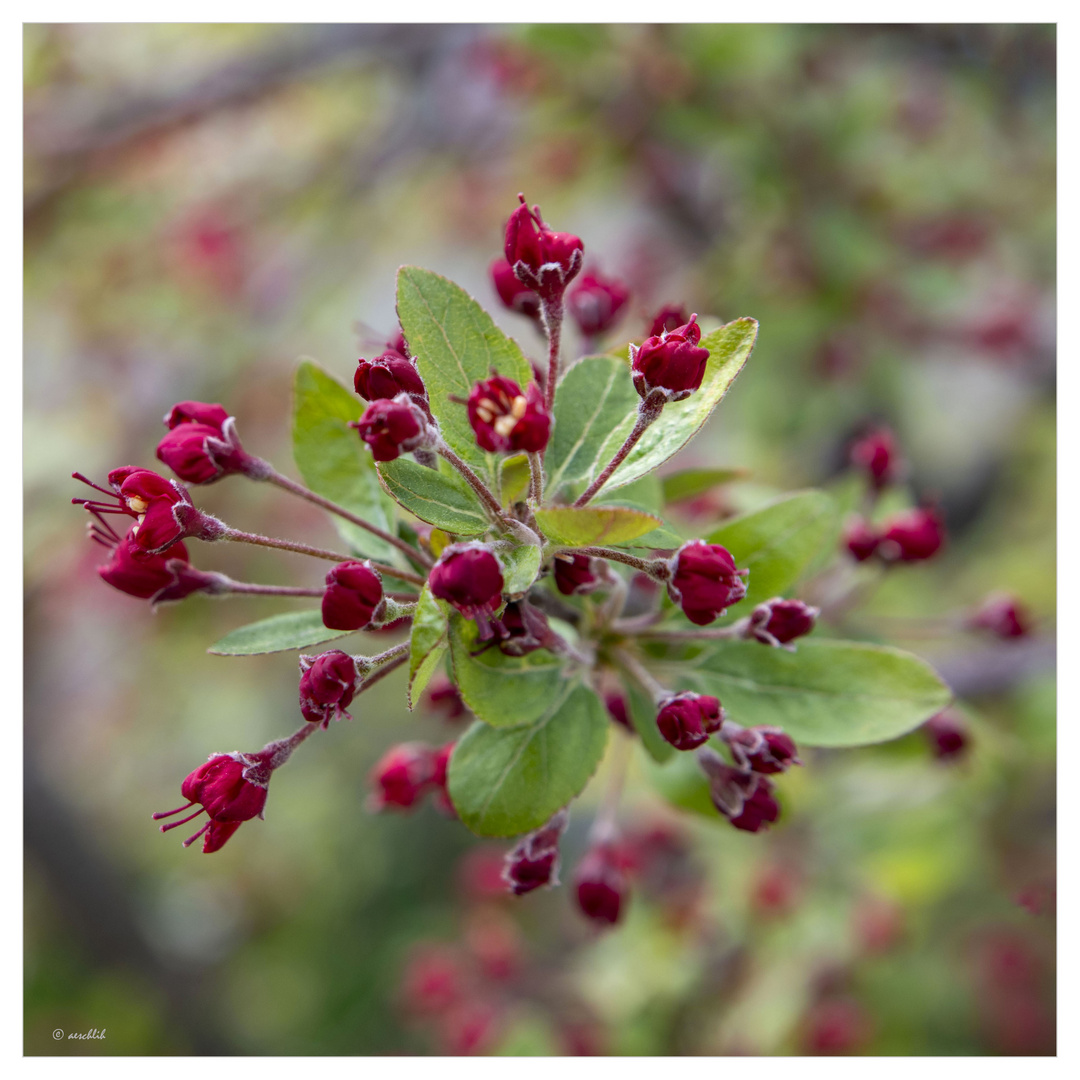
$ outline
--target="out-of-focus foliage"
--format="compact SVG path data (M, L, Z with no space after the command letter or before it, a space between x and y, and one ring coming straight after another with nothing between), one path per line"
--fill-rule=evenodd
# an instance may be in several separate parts
M1040 27L527 26L511 28L50 25L26 27L26 410L27 754L26 1052L36 1054L505 1052L1001 1054L1053 1053L1054 695L1054 32ZM661 303L761 321L754 361L678 466L742 466L750 472L685 504L687 524L754 507L794 487L825 486L849 508L859 496L842 470L849 439L866 420L887 421L898 434L916 493L941 504L951 539L938 561L892 572L852 620L851 635L895 642L932 660L960 693L971 752L952 766L934 760L922 732L882 747L812 754L783 784L784 818L769 835L747 836L696 816L678 820L679 838L640 847L667 868L634 894L627 923L595 938L557 890L516 900L490 894L492 848L427 808L408 818L366 813L366 772L391 741L452 738L451 726L427 707L406 712L400 675L367 694L353 721L310 743L275 780L266 819L210 858L157 834L149 814L175 805L180 779L211 752L253 748L294 729L297 671L283 656L221 658L204 650L232 628L302 603L195 599L156 614L98 581L67 475L151 462L163 412L181 398L226 402L251 450L290 470L291 381L298 356L311 356L342 379L393 331L395 270L403 262L431 267L497 310L487 271L519 189L586 244L587 263L628 280L634 295L612 345L637 337ZM201 505L244 528L334 544L333 527L313 509L235 478L199 492ZM955 629L955 618L995 588L1017 592L1039 618L1035 640L999 644ZM195 562L251 580L294 583L298 559L194 547ZM670 824L644 775L633 775L625 801L642 834ZM423 996L439 966L463 987L446 1010ZM503 311L497 320L534 356L542 343L524 319ZM583 847L588 808L578 809L563 848L569 864ZM55 1030L106 1030L103 1041L53 1041Z

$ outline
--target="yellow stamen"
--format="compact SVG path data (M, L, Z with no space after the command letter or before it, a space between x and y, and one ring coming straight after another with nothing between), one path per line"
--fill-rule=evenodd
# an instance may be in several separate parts
M504 414L496 419L493 426L498 435L508 438L516 426L518 419L511 415Z
M513 400L511 404L510 411L512 415L515 419L521 419L525 414L527 407L527 399L522 395L518 395Z
M148 507L148 503L140 497L133 496L127 499L129 509L138 514L144 513Z

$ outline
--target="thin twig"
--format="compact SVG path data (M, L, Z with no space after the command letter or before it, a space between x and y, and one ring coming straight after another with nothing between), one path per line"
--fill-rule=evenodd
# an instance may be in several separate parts
M583 508L602 487L628 455L647 429L660 415L666 401L661 391L654 391L639 404L637 418L633 428L620 449L597 477L573 504L575 508Z
M623 563L659 581L667 581L667 561L660 559L644 559L616 549L588 546L563 547L561 550L571 554L580 554L592 557L606 559Z
M655 704L670 694L669 690L660 684L635 656L623 649L619 649L614 652L616 660L650 695Z

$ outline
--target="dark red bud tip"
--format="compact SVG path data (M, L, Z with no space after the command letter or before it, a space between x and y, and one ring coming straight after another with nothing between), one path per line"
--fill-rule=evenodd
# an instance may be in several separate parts
M299 687L300 708L305 720L327 726L329 722L350 715L345 711L356 693L358 678L355 664L350 656L339 650L332 650L309 660L303 657L302 664L308 664L301 677Z
M164 420L170 431L157 446L157 457L187 483L199 484L212 482L227 474L244 472L254 462L243 450L236 433L234 422L222 405L188 401L177 403Z
M581 269L583 254L582 240L571 234L554 232L543 223L537 208L530 209L522 197L521 203L511 215L506 227L504 250L505 258L521 282L536 293L544 301L555 301L561 297L567 285Z
M689 315L684 307L680 305L665 305L654 317L648 330L647 337L659 337L666 332L671 332L688 323Z
M852 444L850 455L851 464L866 474L874 488L880 490L895 479L899 468L899 460L895 438L890 430L882 428L870 432Z
M634 732L635 730L630 719L628 705L626 698L623 694L616 692L605 694L604 700L606 709L613 720L628 731Z
M450 721L459 720L467 714L467 707L458 689L451 680L443 675L432 681L428 689L428 698L432 707L443 712L446 719Z
M774 774L784 772L794 764L801 764L794 741L780 728L768 726L758 726L744 728L730 722L723 725L721 736L730 748L736 761L742 769L761 774Z
M594 570L592 558L578 554L567 557L556 557L553 562L553 575L557 589L564 595L580 595L592 592L600 585L601 579Z
M515 381L498 376L476 383L467 401L468 417L480 447L490 452L539 452L546 448L550 434L551 419L544 405L542 394L535 383L530 383L524 392Z
M1031 615L1017 598L1008 594L994 594L987 598L976 612L972 615L967 624L970 628L984 630L1004 640L1025 636L1031 633L1033 625Z
M684 691L667 699L662 704L657 717L657 726L664 739L679 750L693 750L705 743L711 734L720 730L724 716L719 700L714 697Z
M501 604L504 581L498 561L492 552L482 544L452 544L444 550L429 575L429 585L434 596L451 604L462 616L486 623Z
M512 266L504 259L497 259L492 264L490 270L493 283L500 300L509 309L535 320L540 319L541 303L539 296L528 286L519 280Z
M697 754L698 763L705 773L709 783L710 796L716 808L737 828L744 831L759 832L780 817L780 807L773 794L773 784L766 776L741 768L730 766L710 747L703 747Z
M512 894L520 896L542 887L553 887L559 884L558 872L560 863L558 844L569 820L568 812L564 809L559 811L541 827L523 837L506 855L502 873L503 880Z
M871 558L877 551L882 539L882 533L863 518L855 518L845 528L844 541L845 545L850 554L860 563Z
M582 333L590 337L604 333L616 324L630 296L629 288L622 282L614 278L604 277L597 273L591 272L583 275L580 281L567 296L567 307Z
M179 599L206 586L198 572L192 573L187 550L184 544L178 542L159 554L150 554L139 548L130 534L122 539L107 536L103 530L94 536L111 548L111 556L108 562L98 568L98 574L107 583L126 594L142 599L156 600L160 594L168 592L167 600Z
M575 891L579 909L587 917L597 923L607 926L616 924L624 912L629 892L619 855L612 844L599 844L591 849L579 863L574 876Z
M936 757L944 761L954 761L965 755L970 745L970 736L967 724L953 713L946 711L934 716L924 724L922 729L926 736Z
M945 539L943 522L935 510L925 508L918 508L889 519L884 526L882 540L877 554L886 561L914 562L932 558L941 548Z
M435 758L431 747L422 743L407 743L392 747L373 768L370 776L373 789L371 808L378 810L390 807L401 809L411 808L417 804L433 779L435 771Z
M698 344L702 333L693 314L689 322L671 331L647 338L640 347L632 348L632 371L634 384L640 396L646 399L653 391L662 390L670 402L685 399L700 387L706 370L709 352Z
M426 390L415 364L395 350L386 352L372 360L360 359L354 376L354 387L357 394L368 401L392 399L403 393L422 399L426 398Z
M394 460L402 454L420 446L426 436L425 418L416 405L412 403L406 393L391 399L377 399L370 404L359 421L351 425L356 427L362 440L371 448L374 459L381 462Z
M349 561L338 564L326 576L327 588L322 599L322 615L324 625L330 629L343 630L358 630L369 624L383 599L382 580L367 562Z
M819 610L798 600L788 600L774 598L754 608L747 629L747 636L771 646L783 646L796 639L809 633L814 627Z
M683 546L675 556L668 588L672 600L679 604L688 618L697 625L706 625L724 613L728 606L738 602L746 595L748 570L738 569L732 556L723 546L696 540Z

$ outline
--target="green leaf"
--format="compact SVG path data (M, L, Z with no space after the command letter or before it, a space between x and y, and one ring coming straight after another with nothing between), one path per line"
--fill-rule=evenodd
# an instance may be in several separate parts
M650 695L631 678L627 677L621 681L627 697L629 717L647 752L656 761L661 763L669 759L676 749L663 738L656 723L657 709Z
M528 489L530 480L530 469L526 453L507 457L503 460L501 470L501 497L503 506L509 506L523 497Z
M758 329L757 320L741 317L702 338L701 344L711 352L701 387L687 399L666 406L658 420L651 425L599 493L598 498L603 499L605 494L654 470L685 446L700 429L722 399L745 364L754 346ZM602 466L614 456L633 427L634 416L629 416L607 438L598 455ZM624 377L630 379L629 368Z
M826 493L815 490L809 490L784 497L760 509L732 519L707 537L708 542L722 545L730 551L738 567L750 569L747 597L728 613L731 618L746 614L756 604L784 593L794 585L833 535L836 516L835 504Z
M717 823L727 823L725 819L712 803L708 781L693 753L677 753L664 763L647 763L647 775L658 792L671 804L684 810L696 813Z
M449 606L433 597L426 583L420 594L411 629L407 697L408 706L411 710L431 679L449 646L448 635L448 624Z
M348 423L361 417L362 405L356 396L327 372L310 360L303 360L297 370L294 382L293 445L294 458L305 484L311 489L387 532L395 533L395 505L380 489L371 454ZM367 557L400 564L401 558L394 547L371 533L334 515L334 522L341 536L354 551Z
M450 619L449 639L456 683L465 702L479 719L492 726L503 727L532 723L545 714L550 702L560 695L567 682L563 674L564 660L544 648L521 657L508 657L495 646L478 653L483 644L477 640L477 628L474 622L455 614Z
M475 382L489 377L491 367L524 387L532 378L532 369L516 342L505 336L479 304L460 287L437 273L406 265L398 272L397 309L402 329L428 391L431 410L451 448L484 477L494 483L498 459L479 449L464 406L448 401L448 395L467 398Z
M535 510L536 520L546 537L553 543L567 545L624 544L648 533L663 525L659 518L639 510L618 506L606 507L588 506L583 508L557 507Z
M661 517L661 524L651 531L628 542L610 545L616 547L646 549L677 548L684 542L684 537L660 516L664 505L663 489L659 478L654 474L650 474L630 484L618 489L604 500L606 505L628 507Z
M695 688L720 698L731 719L743 725L775 725L783 728L799 744L840 748L889 741L912 730L943 709L951 701L951 692L929 665L913 655L887 646L821 639L803 639L794 653L753 642L710 642L682 673Z
M425 467L403 456L393 461L380 463L376 470L386 491L398 502L417 517L450 533L461 535L476 535L485 531L491 523L473 491L460 476Z
M693 498L708 491L715 486L748 477L749 470L734 467L726 468L716 468L701 467L685 469L662 478L663 493L665 502L677 502Z
M211 654L233 656L266 654L306 647L346 636L354 631L337 631L329 629L323 624L321 611L304 611L279 614L238 628L228 633L208 649Z
M528 545L519 545L505 550L501 550L497 552L504 576L504 592L512 598L516 598L526 593L535 581L539 572L541 557L541 548Z
M562 681L556 692L546 699L544 712L527 726L496 728L477 722L460 739L449 762L449 795L464 824L476 834L488 836L510 836L536 829L583 790L604 755L610 724L605 708L594 693L575 681Z
M628 364L610 357L585 357L568 371L558 384L555 399L553 429L545 457L547 498L555 497L562 487L576 486L596 475L612 455L602 458L603 448L612 432L630 418L631 425L640 399L632 384Z

